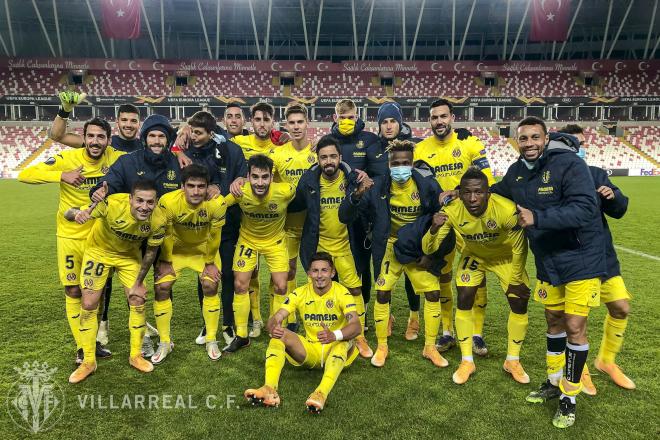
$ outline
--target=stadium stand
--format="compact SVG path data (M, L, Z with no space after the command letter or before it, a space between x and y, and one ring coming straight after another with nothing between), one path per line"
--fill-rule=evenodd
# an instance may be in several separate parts
M642 152L647 154L656 161L660 161L660 127L656 126L644 126L642 127L629 127L627 130L626 140L629 142L635 147L641 150Z

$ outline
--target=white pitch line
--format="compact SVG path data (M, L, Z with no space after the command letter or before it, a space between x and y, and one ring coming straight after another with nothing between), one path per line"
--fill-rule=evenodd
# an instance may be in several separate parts
M626 252L643 257L649 259L657 261L660 261L660 257L653 255L645 253L632 249L631 249L617 245L613 246L619 250Z

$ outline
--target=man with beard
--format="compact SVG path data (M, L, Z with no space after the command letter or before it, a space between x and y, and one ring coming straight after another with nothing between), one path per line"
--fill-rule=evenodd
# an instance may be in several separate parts
M365 311L361 288L361 282L355 266L353 251L359 244L355 242L352 231L338 219L340 206L348 195L354 192L359 196L374 183L364 171L351 170L342 160L337 140L327 134L319 140L316 146L317 164L304 173L297 186L296 196L290 210L305 209L306 213L302 233L300 252L301 263L305 271L309 270L311 256L316 252L326 252L331 256L341 284L346 287L354 298L362 329L360 334L356 338L356 344L361 356L370 359L373 353L364 336L364 325Z
M57 233L57 257L60 280L65 289L66 312L68 322L77 347L76 364L83 362L83 353L79 331L79 318L81 310L81 299L80 276L86 239L94 222L80 225L66 221L63 215L72 206L83 206L89 202L88 190L103 177L113 163L123 154L108 146L111 128L106 120L95 118L85 123L83 130L85 148L64 151L40 164L29 167L20 172L18 176L19 181L32 184L60 183L60 196L58 212L56 217ZM112 354L97 341L96 348L96 357L107 358Z
M415 150L415 162L422 161L428 164L434 172L437 181L444 190L453 190L459 185L461 177L470 166L476 166L487 176L489 185L495 183L488 161L485 148L479 139L473 136L464 137L464 133L455 132L452 128L452 124L455 120L452 103L447 100L439 99L430 104L429 120L433 135L418 143ZM446 257L448 264L444 267L449 271L440 275L442 322L443 334L437 342L438 349L443 352L456 345L453 333L453 296L451 286L452 275L451 271L455 255L454 251ZM484 282L478 288L473 308L474 320L473 350L477 354L483 356L487 354L487 347L483 337L483 326L487 301L486 281L484 277ZM457 248L462 248L461 238L457 236Z
M111 136L109 144L116 150L128 153L141 149L142 145L138 137L140 122L139 110L132 104L122 104L118 108L116 126L119 134ZM68 118L74 107L84 100L86 94L72 91L65 91L58 94L61 104L57 115L54 120L49 131L49 137L58 142L73 148L80 148L84 146L84 139L79 134L66 131ZM104 305L99 330L98 340L104 345L108 343L108 334L109 328L108 313L112 289L112 278L109 276L104 293Z

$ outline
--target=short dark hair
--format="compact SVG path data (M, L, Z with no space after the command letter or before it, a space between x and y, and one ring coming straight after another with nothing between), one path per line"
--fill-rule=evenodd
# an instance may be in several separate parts
M129 103L127 103L119 106L117 113L117 117L119 117L121 113L134 113L138 115L138 119L140 116L140 112L138 108L134 105Z
M331 268L334 268L334 265L332 257L329 253L325 252L316 252L311 256L310 261L310 266L311 268L311 264L315 261L327 261Z
M204 128L207 132L212 133L217 126L215 118L210 112L204 111L198 111L189 118L187 122L190 127Z
M154 191L157 193L156 185L154 181L150 179L140 179L135 181L131 187L131 194L134 195L138 191Z
M559 132L560 132L573 135L578 134L583 134L584 132L583 128L576 124L568 124L559 130Z
M255 104L251 107L251 117L254 117L256 112L260 111L267 114L272 118L274 118L274 108L271 104L262 101Z
M334 146L339 154L341 155L341 150L339 141L331 135L325 135L321 137L317 143L316 148L317 155L319 154L321 149L330 146Z
M529 126L538 125L542 126L544 134L548 133L546 124L545 123L541 118L534 116L528 116L520 121L518 124L518 127L523 126Z
M476 166L470 166L463 175L460 180L461 187L465 181L470 180L479 180L484 185L488 188L489 185L487 176Z
M449 101L447 99L441 98L434 101L430 104L429 111L436 107L443 106L447 106L449 109L450 114L453 114L453 104Z
M266 156L262 154L252 155L248 160L248 173L253 169L251 168L263 169L267 169L272 175L273 169L273 160Z
M196 164L191 164L182 169L181 179L182 183L186 183L190 179L201 179L205 181L208 186L210 179L209 172L207 167L202 165Z
M242 111L241 112L242 114L243 110L242 108L238 103L234 102L231 102L226 105L224 112L226 113L227 110L231 108L237 108Z
M90 125L97 126L101 128L105 131L108 138L110 141L112 129L108 121L102 118L95 117L85 122L83 129L83 137L86 137L87 130Z
M414 142L409 140L405 140L395 139L396 140L389 141L387 149L389 153L400 152L409 152L410 154L414 154L414 150L415 146Z

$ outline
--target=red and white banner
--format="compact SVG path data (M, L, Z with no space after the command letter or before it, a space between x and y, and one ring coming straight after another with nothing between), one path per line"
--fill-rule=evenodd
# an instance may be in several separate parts
M396 75L425 73L451 75L459 73L469 73L480 74L486 72L492 73L509 72L517 73L562 72L630 72L647 71L654 76L660 69L660 60L584 60L562 61L485 61L349 61L334 63L326 61L254 61L250 60L236 61L206 60L164 60L142 59L131 60L86 58L80 59L46 58L0 58L0 69L21 69L50 70L66 72L72 70L105 71L155 71L173 74L178 71L184 71L194 75L202 73L217 74L232 74L236 72L284 72L300 74L323 72L342 72L367 75L377 75L381 73L392 73Z
M136 39L140 37L141 9L141 0L101 0L103 33L107 38L122 39Z
M564 41L566 40L569 23L569 15L571 8L571 4L570 0L533 0L531 22L531 30L529 36L529 41Z

